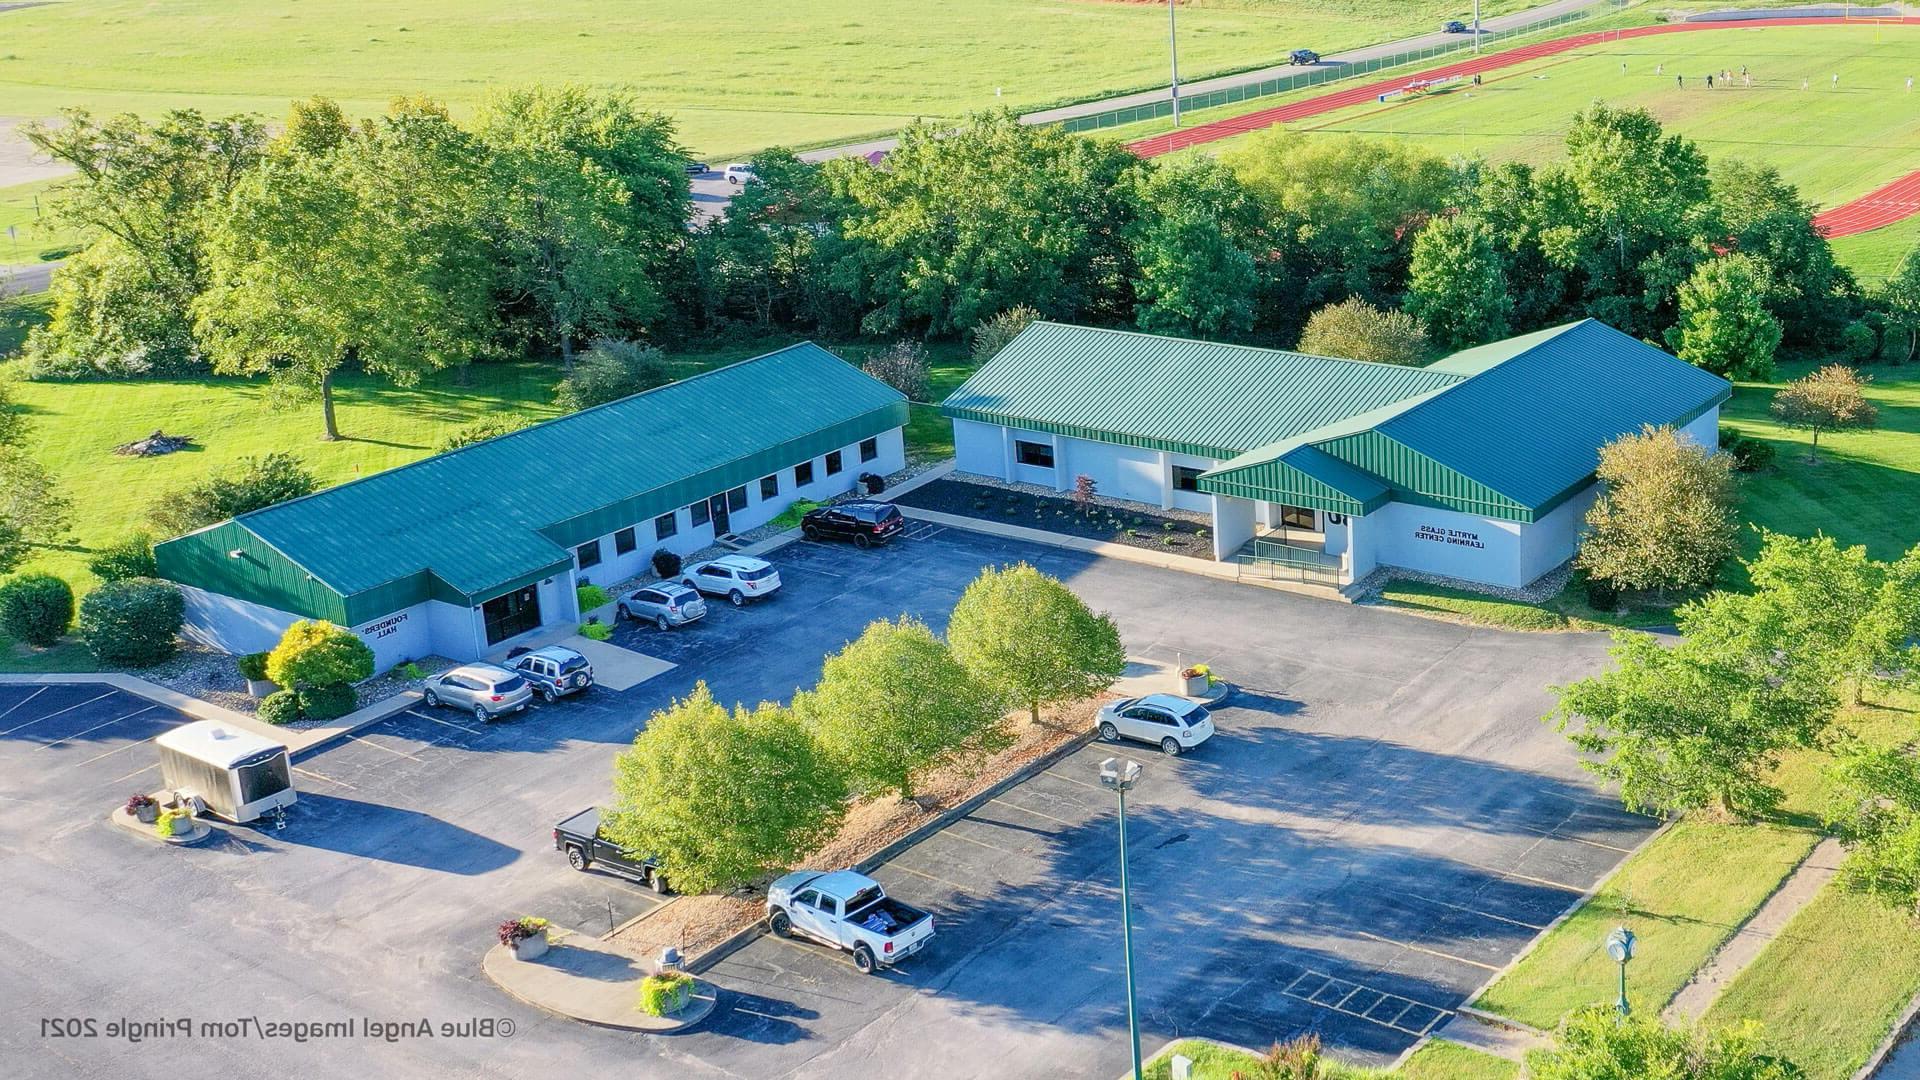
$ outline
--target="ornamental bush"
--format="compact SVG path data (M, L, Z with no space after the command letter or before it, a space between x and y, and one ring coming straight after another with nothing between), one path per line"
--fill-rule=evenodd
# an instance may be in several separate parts
M662 578L672 578L679 574L682 568L683 560L678 554L665 548L654 550L650 560L656 574Z
M301 688L298 692L299 713L307 719L322 720L334 719L352 712L356 706L356 697L353 686L345 682Z
M607 604L610 598L605 589L595 585L589 584L580 586L576 589L576 593L579 610L583 614Z
M256 715L263 722L277 726L293 722L300 718L300 698L297 691L284 689L275 692L262 699L258 705Z
M64 580L48 573L32 572L17 575L0 584L0 629L14 639L42 648L54 645L73 621L74 601L71 589Z
M917 402L925 399L929 384L929 367L926 348L915 340L903 339L872 355L862 365L863 371Z
M153 537L145 531L136 531L98 548L88 563L89 569L103 581L116 581L137 577L156 578L158 574L153 552Z
M287 452L275 452L255 457L243 457L229 467L184 488L164 494L153 503L150 516L154 524L169 535L177 535L245 513L313 493L319 484L300 458Z
M300 620L288 627L280 642L270 653L267 662L267 677L282 687L293 688L358 682L372 676L374 668L373 651L353 632L324 620Z
M555 388L555 404L565 411L572 412L621 399L674 381L658 350L644 343L603 338L598 340L574 362L572 370Z
M691 996L696 981L684 972L670 971L642 978L639 984L638 1010L650 1016L660 1017L677 1013L686 1006Z
M79 605L78 635L99 660L111 664L145 668L170 657L175 652L176 638L184 619L184 600L179 588L170 582L148 578L132 578L106 583L87 595Z
M266 668L269 652L256 652L237 656L235 661L238 671L242 678L252 681L262 681L268 678Z

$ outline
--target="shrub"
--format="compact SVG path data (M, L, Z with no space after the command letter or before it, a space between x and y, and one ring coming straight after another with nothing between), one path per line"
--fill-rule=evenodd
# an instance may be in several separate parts
M0 625L11 638L44 648L55 644L73 621L74 601L71 589L64 580L50 574L32 572L17 575L0 584Z
M444 439L437 447L438 452L447 452L514 432L526 427L531 422L526 418L516 414L501 413L491 415L457 429Z
M651 556L651 562L656 575L662 578L671 578L677 576L682 569L683 561L680 555L664 548L654 550Z
M1609 579L1589 577L1584 580L1584 590L1588 605L1598 612L1611 612L1617 610L1620 595L1618 586Z
M176 809L166 809L157 816L154 826L155 833L162 838L170 838L179 832L191 831L190 816L185 811Z
M651 1016L660 1017L677 1013L686 1006L691 997L696 980L682 972L670 971L643 978L639 984L639 999L637 1009Z
M153 554L153 537L145 531L135 531L120 539L99 547L88 563L89 569L102 581L115 581L138 577L152 578L159 576Z
M278 726L297 721L300 717L300 698L298 692L290 689L284 689L275 692L262 699L257 708L257 718L266 723Z
M929 384L928 360L925 348L919 342L903 339L872 355L863 364L861 370L915 401L924 400Z
M322 720L334 719L354 711L357 704L354 688L348 683L334 683L303 688L298 691L299 713L307 719Z
M579 626L579 633L589 640L605 642L612 637L612 627L608 624L600 622L595 618Z
M157 805L156 800L146 793L136 793L128 797L125 807L128 814L133 815L147 808Z
M1025 328L1040 317L1038 311L1028 305L1020 305L983 320L975 326L972 332L972 358L976 364L992 359Z
M1841 329L1838 346L1839 358L1849 364L1863 363L1873 358L1880 349L1880 339L1873 326L1862 320L1851 320Z
M269 652L256 652L237 656L235 660L236 666L241 677L250 681L262 681L267 679L267 663Z
M821 504L815 501L804 499L797 499L788 508L774 518L770 523L782 529L791 529L799 526L803 517L813 510L818 508Z
M296 455L276 452L256 457L243 457L232 466L185 488L166 493L155 502L149 515L155 525L172 536L315 492L318 483Z
M184 600L179 588L170 582L147 578L133 578L104 584L87 595L79 606L78 635L98 659L108 663L144 668L172 656L184 615Z
M566 411L573 412L620 399L667 384L673 380L657 349L639 342L601 338L575 360L572 370L555 388L555 404Z
M1380 309L1356 297L1322 307L1312 314L1298 343L1299 350L1310 354L1407 366L1416 366L1425 363L1428 347L1427 333L1418 321L1404 312Z
M607 604L610 600L609 594L600 586L588 584L579 586L576 591L578 607L581 612L587 612Z
M517 943L546 933L550 925L549 920L528 916L523 916L518 918L504 921L497 927L497 934L500 944L510 947Z
M1736 470L1744 473L1757 472L1769 466L1775 457L1776 449L1771 442L1746 436L1730 428L1722 428L1720 434L1720 449L1731 457Z
M288 627L280 642L268 655L267 676L281 686L292 688L357 682L370 677L374 669L374 657L371 649L354 632L323 620L300 620Z
M412 661L406 661L396 666L395 670L404 678L415 681L423 679L427 676L427 672L418 664Z

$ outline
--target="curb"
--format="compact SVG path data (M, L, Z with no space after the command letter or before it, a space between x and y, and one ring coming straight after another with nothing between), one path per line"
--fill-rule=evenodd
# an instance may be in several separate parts
M1487 1026L1513 1031L1545 1039L1551 1039L1551 1033L1519 1021L1467 1005L1461 1005L1454 1010L1457 1014Z
M699 1024L714 1012L718 1003L718 988L703 980L696 980L696 987L683 1014L687 1018L675 1021L669 1026L649 1026L642 1024L621 1024L576 1015L524 996L496 978L486 965L495 954L505 951L505 946L494 945L482 956L481 971L497 989L516 1001L554 1016L595 1027L651 1035L669 1035L684 1032ZM667 1018L647 1017L649 1021L662 1022Z
M1920 1014L1920 994L1916 994L1904 1010L1887 1035L1866 1062L1852 1076L1852 1080L1869 1080L1878 1073L1895 1051L1905 1042L1916 1019Z
M122 807L112 811L109 817L110 823L141 835L150 841L176 847L198 846L223 831L197 818L189 818L194 831L185 836L160 836L152 826L141 823Z

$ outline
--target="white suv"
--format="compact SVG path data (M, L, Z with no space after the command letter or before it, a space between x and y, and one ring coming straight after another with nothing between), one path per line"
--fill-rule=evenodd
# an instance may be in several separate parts
M1170 694L1151 694L1143 697L1118 700L1099 710L1096 722L1100 738L1109 741L1125 738L1156 744L1170 757L1197 747L1211 737L1214 731L1208 710L1196 701Z
M750 164L744 163L734 163L726 166L723 173L724 177L729 184L738 186L757 181L758 178Z
M703 594L727 597L734 606L742 606L748 599L768 596L782 587L778 571L768 562L747 556L728 555L687 567L682 584Z

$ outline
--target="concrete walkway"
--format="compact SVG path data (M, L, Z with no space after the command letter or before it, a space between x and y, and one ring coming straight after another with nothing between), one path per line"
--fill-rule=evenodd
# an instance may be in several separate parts
M688 1006L673 1016L653 1017L637 1009L639 980L655 972L653 966L617 944L555 927L549 934L555 941L544 956L534 960L517 960L508 946L494 945L486 954L481 968L502 991L527 1004L569 1018L596 1025L663 1035L686 1029L707 1016L716 1005L716 990L704 981L697 982Z
M1543 1033L1488 1023L1467 1015L1458 1014L1434 1034L1434 1038L1464 1046L1512 1061L1523 1062L1528 1051L1550 1047L1551 1039Z
M1836 874L1846 854L1838 840L1830 838L1821 841L1779 888L1696 973L1661 1014L1668 1021L1698 1021L1734 976L1750 964L1790 921Z

